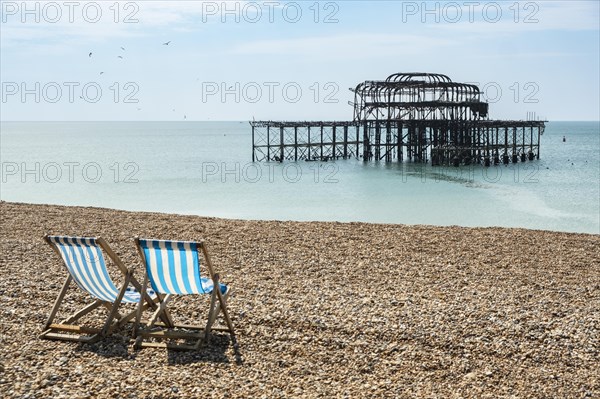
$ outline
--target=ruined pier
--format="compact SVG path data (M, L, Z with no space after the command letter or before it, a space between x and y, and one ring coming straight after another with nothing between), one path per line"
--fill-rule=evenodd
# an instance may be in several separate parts
M323 161L352 158L374 161L392 162L397 161L430 162L434 165L467 165L473 163L480 163L486 166L531 161L540 157L540 141L546 122L538 120L493 120L488 117L489 104L481 100L482 93L476 85L453 82L446 75L423 73L401 73L389 76L385 81L364 81L351 90L354 94L354 116L352 121L250 121L252 128L253 161Z

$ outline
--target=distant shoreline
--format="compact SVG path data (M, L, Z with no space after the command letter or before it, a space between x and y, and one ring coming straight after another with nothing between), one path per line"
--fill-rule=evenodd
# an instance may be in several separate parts
M337 224L357 224L361 225L411 227L431 228L434 229L438 228L475 229L493 229L522 230L536 232L543 232L565 234L581 234L595 236L600 236L600 233L577 232L542 229L537 229L522 227L486 226L437 225L431 224L380 223L378 222L353 221L342 221L312 220L308 221L302 220L260 219L231 218L218 216L211 216L188 213L167 212L138 210L132 210L117 208L111 208L98 206L70 205L39 203L0 200L0 204L8 204L24 206L43 207L52 207L102 211L111 212L121 212L136 213L150 215L156 215L180 217L191 217L205 219L212 219L224 221L239 222L289 223L310 224L310 223Z

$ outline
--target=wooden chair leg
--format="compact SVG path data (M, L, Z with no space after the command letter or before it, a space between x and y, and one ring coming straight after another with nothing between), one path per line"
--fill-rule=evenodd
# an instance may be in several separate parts
M216 289L213 289L213 293L211 295L209 310L207 318L207 323L205 329L205 333L204 340L207 344L210 339L210 334L211 328L216 318L218 311L217 304Z
M72 276L70 274L65 281L61 290L55 302L48 319L44 327L44 331L51 325L55 317L67 291L72 280Z
M120 305L130 281L131 276L131 272L128 272L119 294L114 302L111 310L108 317L102 330L101 335L104 336L110 331L112 321L116 314L118 314L118 308Z
M226 304L226 301L223 295L220 290L217 290L217 295L219 302L220 308L223 313L224 318L229 329L229 331L232 337L235 335L233 325L231 320L229 314Z
M156 310L149 321L146 326L148 328L152 328L161 314L165 311L166 311L166 307L168 303L172 297L172 295L166 295L164 299L160 301L158 308ZM168 327L173 327L172 319L171 321L170 319L171 326Z
M137 337L138 332L141 321L141 316L144 309L143 303L147 296L148 275L145 271L144 276L144 281L140 291L140 299L137 306L136 310L136 314L133 332L133 338Z
M234 336L234 332L233 325L229 316L225 301L222 294L218 284L219 276L218 274L214 273L214 268L213 268L210 256L208 252L206 244L202 244L202 251L207 264L208 269L210 274L213 279L214 285L222 312L228 327L231 335Z

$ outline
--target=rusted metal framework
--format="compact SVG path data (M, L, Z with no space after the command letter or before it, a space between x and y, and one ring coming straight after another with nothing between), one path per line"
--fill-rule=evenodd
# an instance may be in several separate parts
M331 121L310 122L306 121L300 122L252 121L253 147L253 161L262 161L269 160L276 161L291 160L295 161L302 160L312 161L317 160L328 160L354 158L362 157L363 145L362 136L359 126L353 122Z
M452 82L447 75L422 73L402 73L389 76L385 81L366 81L357 85L356 89L350 89L355 93L354 108L354 121L377 120L476 120L487 116L488 110L488 104L481 101L481 92L476 85Z
M447 75L426 73L399 73L391 75L384 81L364 81L351 90L354 94L354 117L352 122L330 121L297 122L263 121L252 121L253 161L320 160L344 159L351 157L385 162L409 160L419 162L431 161L433 165L450 164L454 165L480 163L487 165L539 159L540 139L545 127L544 121L488 120L488 103L482 101L482 94L476 85L452 82Z

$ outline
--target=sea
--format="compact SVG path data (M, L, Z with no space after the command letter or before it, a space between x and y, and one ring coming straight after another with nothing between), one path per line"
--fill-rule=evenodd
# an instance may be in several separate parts
M102 207L136 211L148 211L240 219L359 222L406 224L515 227L570 232L600 234L600 122L548 122L541 140L540 160L529 162L487 167L480 166L442 167L410 163L365 162L356 159L316 162L253 163L251 129L249 122L0 122L0 157L2 169L0 200L17 202Z

